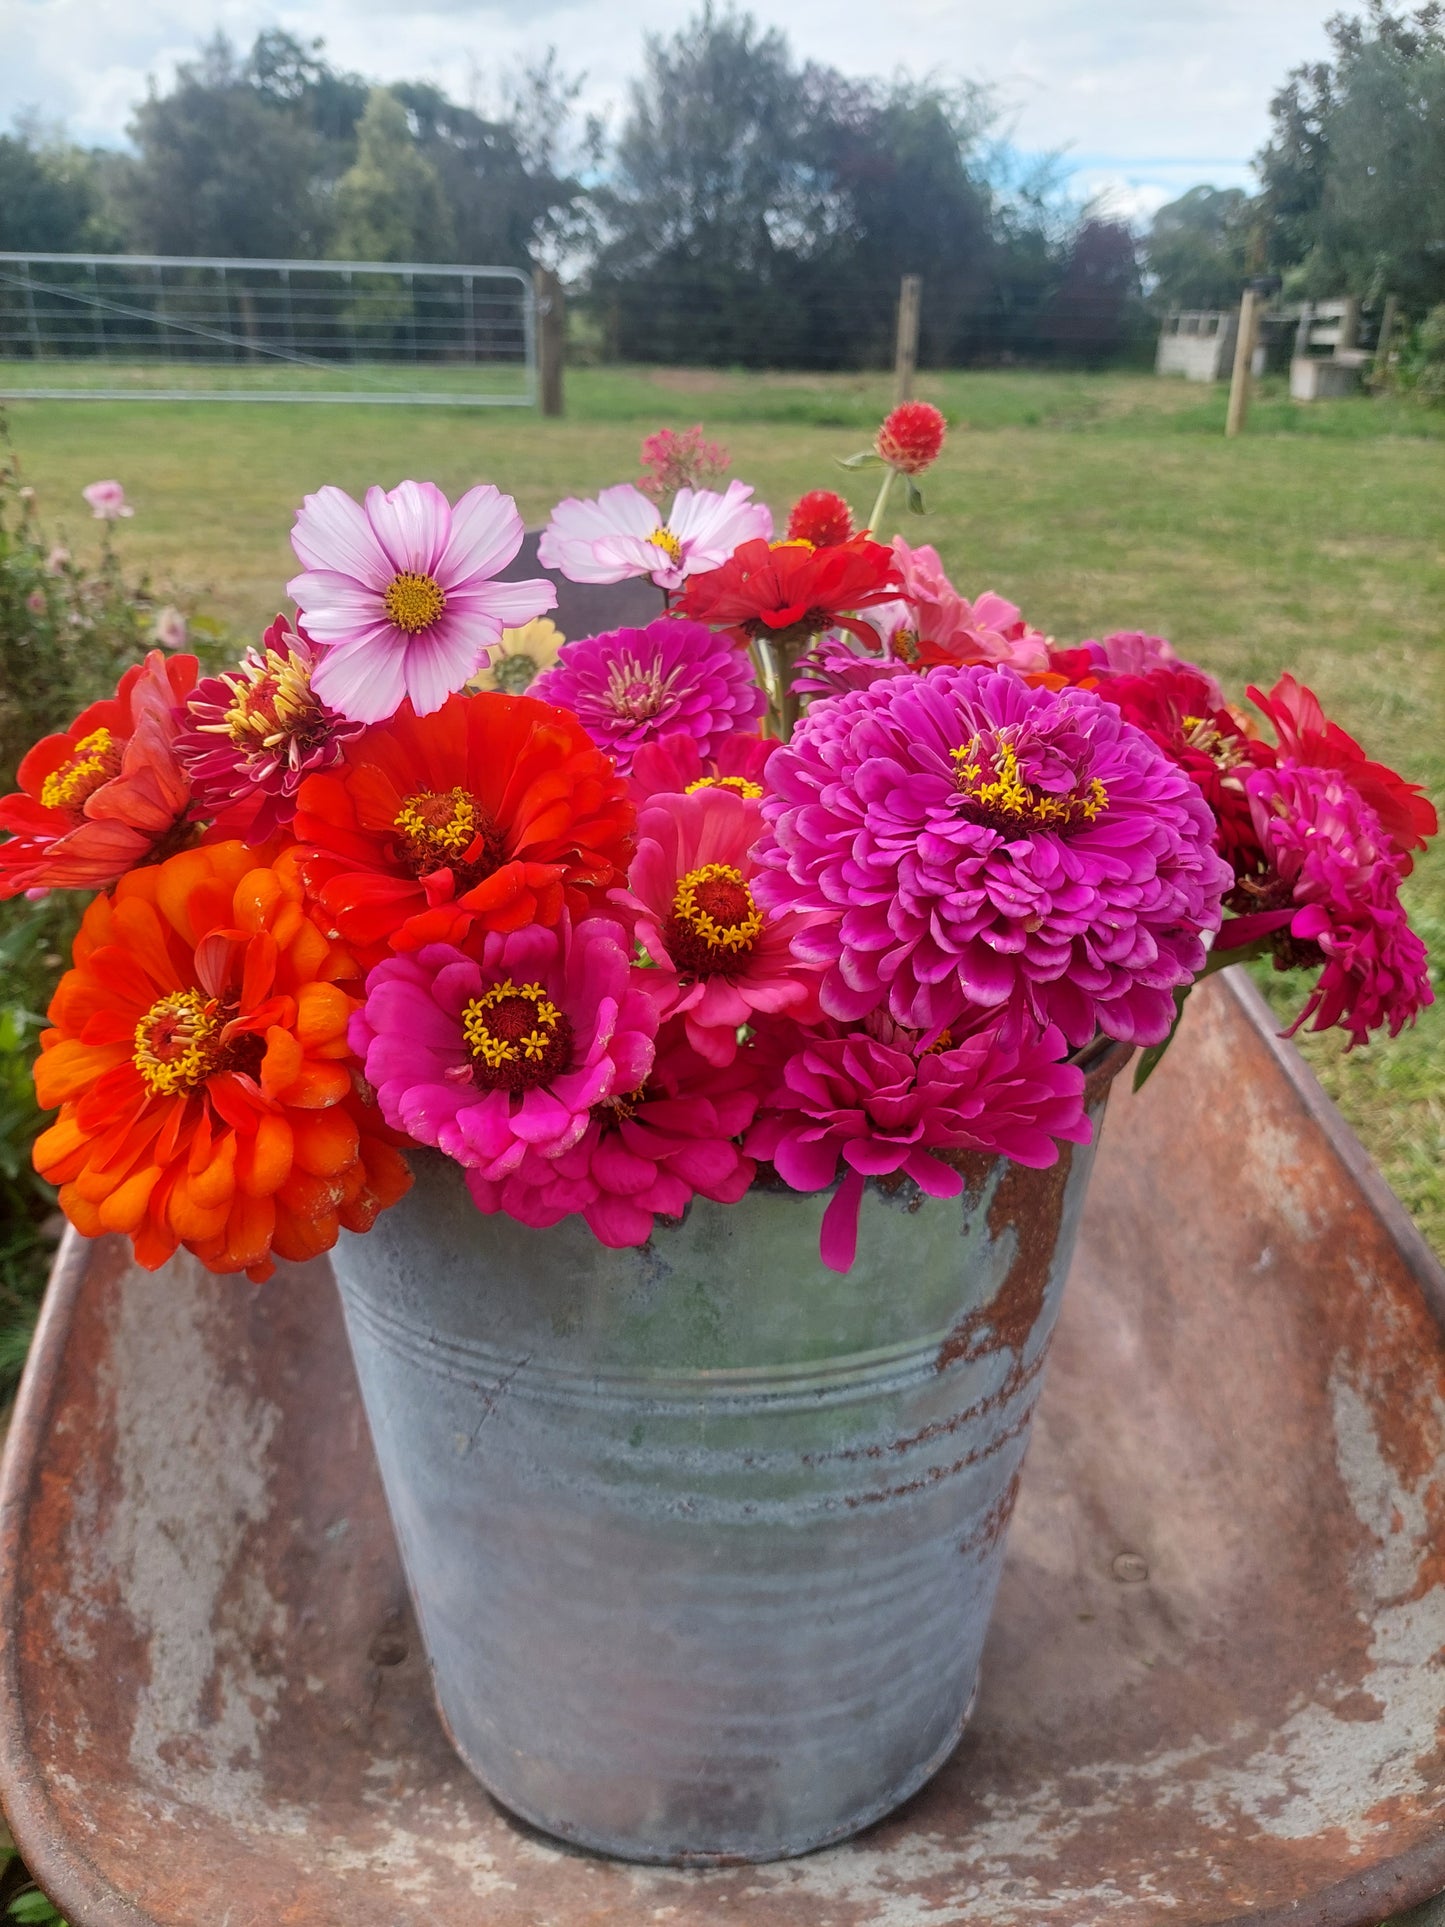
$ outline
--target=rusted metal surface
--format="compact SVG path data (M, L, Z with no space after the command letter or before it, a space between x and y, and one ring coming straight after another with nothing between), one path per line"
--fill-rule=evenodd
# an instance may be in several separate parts
M1093 1148L1069 1146L1048 1171L975 1158L960 1198L927 1198L910 1179L864 1190L855 1263L842 1279L823 1268L817 1249L827 1194L759 1187L731 1207L700 1200L638 1250L608 1250L575 1218L544 1231L477 1215L457 1166L436 1152L413 1154L414 1190L364 1237L344 1236L332 1257L366 1410L445 1727L481 1781L513 1812L573 1843L642 1861L692 1865L780 1859L856 1833L913 1794L953 1751L972 1702L1020 1469L1087 1188ZM1092 1077L1095 1119L1128 1048L1114 1045Z
M1445 1482L1445 1279L1302 1068L1275 1047L1242 989L1225 976L1202 989L1172 1056L1139 1099L1115 1092L1015 1517L975 1715L954 1758L905 1809L854 1841L793 1862L698 1871L644 1868L555 1847L495 1807L452 1755L432 1706L330 1282L319 1265L253 1293L181 1267L153 1278L133 1271L114 1244L66 1247L11 1435L0 1498L0 1774L8 1813L26 1857L77 1927L584 1927L929 1927L962 1919L981 1927L1366 1927L1445 1888Z

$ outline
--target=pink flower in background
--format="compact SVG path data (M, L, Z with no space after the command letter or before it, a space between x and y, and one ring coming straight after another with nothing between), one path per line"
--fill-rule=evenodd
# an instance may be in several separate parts
M614 1248L641 1245L651 1235L657 1214L680 1217L696 1193L722 1203L736 1202L750 1185L756 1166L735 1141L751 1122L757 1108L756 1069L745 1050L728 1069L718 1069L688 1046L679 1021L658 1032L654 1064L642 1087L598 1103L582 1139L553 1158L528 1156L514 1173L497 1182L469 1169L467 1179L473 1200L483 1212L504 1211L526 1224L543 1227L579 1211L600 1242Z
M853 1022L882 1007L899 1023L927 1033L958 1022L972 1007L1008 1008L1035 1025L1057 1024L1073 1047L1088 1042L1097 1027L1127 1042L1154 1043L1166 1037L1174 1016L1173 989L1189 983L1205 964L1204 934L1219 928L1221 895L1234 877L1213 850L1214 819L1193 781L1113 708L1085 690L1033 688L1011 669L941 667L923 676L900 676L813 705L791 741L771 759L763 808L771 831L758 845L758 902L819 916L793 943L798 956L827 970L820 1001L830 1016Z
M813 1035L802 1031L744 1144L750 1155L772 1162L786 1183L804 1193L833 1184L841 1161L845 1177L823 1218L819 1255L834 1271L847 1271L855 1257L859 1206L866 1177L902 1172L932 1196L955 1196L963 1189L961 1173L934 1153L967 1150L1042 1168L1057 1161L1057 1138L1087 1144L1091 1130L1083 1109L1084 1073L1061 1061L1068 1047L1057 1028L1016 1030L997 1015L974 1015L961 1035L946 1031L934 1039L900 1028L878 1011L857 1032L832 1027Z
M92 482L81 490L83 497L91 509L93 518L109 521L132 516L134 511L126 502L123 486L115 479Z
M1368 1041L1369 1032L1386 1026L1392 1038L1433 1001L1424 942L1410 928L1398 895L1403 859L1392 847L1378 815L1339 771L1304 767L1287 760L1277 767L1253 769L1244 777L1260 841L1273 867L1270 878L1246 882L1231 901L1253 901L1260 906L1227 921L1219 939L1222 948L1235 949L1269 936L1279 967L1323 967L1308 1000L1287 1035L1311 1020L1314 1031L1338 1026L1349 1033L1350 1047Z
M157 613L154 629L154 639L158 646L169 651L183 649L188 639L188 625L184 613L168 604Z
M764 909L753 896L754 862L751 851L764 823L759 804L730 791L712 786L684 794L661 794L639 814L638 845L625 890L613 891L613 899L636 916L635 937L655 967L646 979L664 1014L684 1017L688 1042L713 1064L728 1065L737 1053L737 1029L762 1015L787 1011L804 1018L814 1013L817 970L799 961L792 944L810 919L789 907Z
M661 617L643 629L624 629L571 642L560 648L556 664L530 684L528 695L574 711L594 741L613 756L620 772L627 775L634 757L645 744L678 732L693 737L700 756L711 757L724 737L757 721L766 705L766 696L755 681L747 654L697 622Z
M651 1070L657 1021L656 1004L640 987L627 928L609 917L598 916L547 928L532 923L510 933L488 932L478 958L443 943L382 960L367 976L365 1005L352 1016L348 1040L363 1062L387 1123L421 1143L436 1146L489 1182L501 1182L530 1159L551 1159L577 1143L587 1129L594 1105L637 1091Z
M519 627L556 605L555 587L547 580L496 581L522 545L523 525L513 500L489 484L472 488L453 507L434 484L405 481L389 492L373 486L363 507L334 485L306 497L292 533L292 545L305 571L288 583L310 641L322 652L311 674L314 691L332 710L354 722L375 723L390 717L408 697L417 715L430 715L477 672L505 629Z
M190 772L196 816L211 816L235 803L253 802L257 811L247 833L257 843L293 822L297 790L307 774L339 764L344 742L359 735L364 726L338 716L320 701L310 683L315 654L280 614L264 633L260 648L248 648L237 667L201 681L188 698L177 753Z
M30 592L26 598L26 607L31 614L39 616L45 614L47 607L47 601L44 592L38 588Z
M639 806L660 793L683 793L714 787L733 790L742 797L760 800L763 794L764 773L769 756L780 746L777 740L737 731L713 740L712 754L705 758L700 752L696 738L685 733L674 733L644 744L633 757L629 780L631 795Z
M692 575L717 569L742 541L772 536L772 516L765 505L752 502L753 487L734 480L723 495L687 488L680 490L665 521L660 518L659 507L629 483L612 486L590 501L568 498L558 504L538 546L539 563L577 582L612 583L647 575L663 591L675 591Z
M655 503L685 487L692 488L720 480L730 464L729 452L719 444L704 440L701 423L681 432L664 427L645 437L641 445L640 460L646 473L639 479L638 488Z
M57 544L52 547L47 556L44 566L48 574L57 575L63 572L71 562L71 552L62 545Z

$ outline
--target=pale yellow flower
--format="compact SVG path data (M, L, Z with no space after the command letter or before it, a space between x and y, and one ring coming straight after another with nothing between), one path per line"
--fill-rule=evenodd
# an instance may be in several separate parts
M523 693L536 677L554 664L566 638L551 620L540 616L520 628L502 630L501 649L466 686L474 691L498 691L513 695Z

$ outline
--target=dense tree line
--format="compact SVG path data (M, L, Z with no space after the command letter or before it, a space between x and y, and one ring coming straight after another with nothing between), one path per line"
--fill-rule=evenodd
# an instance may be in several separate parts
M577 117L577 87L551 57L512 78L492 113L459 104L430 82L376 86L330 65L320 46L272 29L242 55L220 36L135 108L128 152L81 151L26 128L0 140L0 248L559 265L572 287L582 328L598 354L704 363L852 366L888 359L899 276L925 276L921 358L934 363L1007 358L1104 359L1143 339L1150 305L1215 306L1233 302L1247 277L1272 270L1303 294L1394 291L1419 312L1445 298L1445 38L1438 0L1403 15L1370 0L1364 15L1331 23L1332 59L1294 71L1274 98L1258 193L1199 186L1161 210L1141 244L1126 226L1069 206L1047 164L1019 178L984 87L938 80L857 80L794 56L785 36L711 4L672 36L652 36L614 138Z
M1332 58L1294 68L1272 99L1270 137L1257 159L1258 194L1200 186L1158 211L1143 251L1161 300L1180 307L1214 307L1233 302L1250 276L1278 273L1287 295L1315 299L1350 293L1376 305L1392 291L1415 316L1445 302L1445 8L1435 0L1402 13L1383 0L1369 0L1362 16L1338 15L1327 24Z

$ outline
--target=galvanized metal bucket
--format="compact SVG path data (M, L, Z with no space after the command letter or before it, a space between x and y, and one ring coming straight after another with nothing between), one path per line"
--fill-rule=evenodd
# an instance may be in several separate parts
M343 1236L333 1259L380 1468L446 1725L462 1758L501 1803L555 1836L625 1858L674 1863L779 1859L846 1837L890 1811L923 1784L951 1753L968 1715L1029 1430L1093 1156L1067 1146L1052 1171L980 1160L961 1199L932 1200L909 1182L865 1191L856 1265L841 1279L818 1262L818 1233L826 1198L758 1187L729 1208L700 1200L640 1250L608 1251L576 1220L543 1232L475 1212L457 1169L437 1153L413 1153L416 1188L365 1237ZM1099 1123L1109 1080L1129 1052L1112 1046L1090 1075L1090 1107Z

